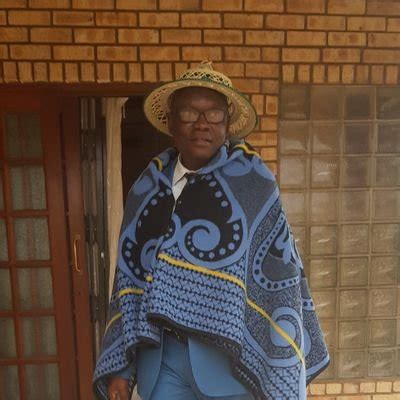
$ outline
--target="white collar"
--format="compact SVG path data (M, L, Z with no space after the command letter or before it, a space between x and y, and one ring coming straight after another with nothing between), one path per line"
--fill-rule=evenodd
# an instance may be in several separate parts
M180 180L184 177L184 175L189 173L190 174L196 173L198 170L195 171L187 169L182 163L181 161L181 157L179 154L178 159L175 168L173 178L173 185L174 185Z

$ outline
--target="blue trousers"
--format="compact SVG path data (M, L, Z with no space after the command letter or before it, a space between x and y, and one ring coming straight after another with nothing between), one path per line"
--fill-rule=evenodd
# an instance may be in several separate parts
M151 400L254 400L254 397L250 394L220 397L211 397L203 395L199 390L193 377L189 355L188 346L175 340L169 336L165 336L160 372L155 386L151 395Z

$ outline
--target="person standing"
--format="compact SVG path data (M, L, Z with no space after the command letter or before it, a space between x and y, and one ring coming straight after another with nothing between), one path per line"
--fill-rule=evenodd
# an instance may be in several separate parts
M109 318L94 376L94 390L101 399L128 400L135 385L142 400L199 400L306 399L306 385L328 365L329 358L291 230L283 211L274 177L251 146L242 139L255 128L257 120L255 111L248 99L234 89L229 78L213 69L210 62L203 63L185 72L176 80L160 86L147 97L144 104L145 117L160 131L173 136L174 145L153 159L133 185L128 195L120 234L117 267L109 309Z

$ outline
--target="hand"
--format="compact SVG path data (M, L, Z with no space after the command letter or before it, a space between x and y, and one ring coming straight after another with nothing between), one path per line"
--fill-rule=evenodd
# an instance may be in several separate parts
M129 381L125 379L116 377L113 377L108 379L108 396L110 400L129 400Z

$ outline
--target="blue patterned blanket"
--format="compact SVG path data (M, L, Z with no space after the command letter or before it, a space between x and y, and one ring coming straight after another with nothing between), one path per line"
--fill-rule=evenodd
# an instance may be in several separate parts
M231 141L223 145L213 159L195 175L191 176L175 206L171 185L177 154L173 147L155 157L132 187L129 193L120 234L118 259L114 287L109 307L109 318L94 376L95 391L102 399L107 399L106 377L131 365L133 370L130 388L135 386L135 350L137 346L156 346L160 344L161 326L172 326L219 348L231 357L233 373L252 391L256 399L306 399L306 385L328 365L329 358L304 275L303 267L281 204L275 179L254 150L243 141Z

